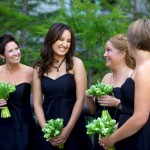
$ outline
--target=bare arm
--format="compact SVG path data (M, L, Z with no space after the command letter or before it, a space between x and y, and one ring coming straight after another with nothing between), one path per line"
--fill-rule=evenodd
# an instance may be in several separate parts
M46 124L46 120L45 117L42 106L42 100L43 102L42 97L41 82L40 78L38 78L37 70L35 69L34 68L33 77L33 101L34 111L38 122L42 129L45 125Z
M85 93L85 99L87 103L88 108L91 114L95 114L96 113L96 109L95 100L94 101L95 97L94 96L90 96Z
M84 100L85 96L84 98L85 91L87 87L87 81L86 72L83 64L81 60L77 58L75 58L74 63L74 69L73 67L75 79L76 85L76 102L73 109L71 117L67 125L67 128L71 131L75 125L81 113L83 108Z
M134 134L140 130L146 123L149 117L150 109L150 93L149 95L150 87L150 80L149 76L150 72L150 68L149 71L146 67L144 68L140 68L140 69L136 71L135 80L135 90L134 107L134 113L132 117L127 120L125 124L121 127L113 134L108 138L106 139L107 138L102 139L104 140L103 143L108 146L108 147L113 145L117 142L130 136ZM143 76L143 71L144 73L144 79Z

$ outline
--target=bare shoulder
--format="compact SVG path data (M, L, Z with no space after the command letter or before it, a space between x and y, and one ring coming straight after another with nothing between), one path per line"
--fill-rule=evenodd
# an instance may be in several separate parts
M22 64L20 64L22 71L31 75L33 74L33 68L29 66Z
M149 74L150 76L150 61L148 61L144 63L138 67L137 67L135 71L136 71L135 78L136 80L140 80L141 78L141 81L150 81Z
M83 64L83 62L80 58L76 57L73 57L74 66L75 65L79 65Z
M73 73L80 76L83 74L84 76L86 73L86 71L83 63L81 59L76 57L73 57L73 64L74 62L73 69Z
M112 73L108 73L105 75L104 76L102 80L102 82L107 83L105 84L110 84L111 82L112 77Z
M74 72L78 72L84 70L85 70L84 65L81 59L76 57L73 57L73 64L74 62L73 66L73 70Z

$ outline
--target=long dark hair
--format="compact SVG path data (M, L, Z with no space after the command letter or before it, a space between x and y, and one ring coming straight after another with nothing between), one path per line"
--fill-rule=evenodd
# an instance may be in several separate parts
M15 38L11 35L5 34L1 36L0 37L0 55L4 55L5 49L5 45L6 47L7 43L11 42L15 42L19 48L19 45Z
M71 36L71 42L69 50L66 54L65 59L66 57L66 70L67 72L73 68L73 59L75 48L75 37L70 27L62 23L57 23L53 25L52 25L47 34L44 41L44 46L42 51L41 52L41 60L37 61L34 66L34 68L39 67L38 73L40 78L44 73L48 73L53 64L55 60L53 56L53 52L52 45L59 39L60 39L64 31L67 30L70 32Z

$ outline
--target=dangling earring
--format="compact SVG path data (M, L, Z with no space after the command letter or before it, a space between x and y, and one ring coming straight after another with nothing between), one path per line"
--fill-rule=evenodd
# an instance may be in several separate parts
M6 59L3 59L3 63L5 60Z

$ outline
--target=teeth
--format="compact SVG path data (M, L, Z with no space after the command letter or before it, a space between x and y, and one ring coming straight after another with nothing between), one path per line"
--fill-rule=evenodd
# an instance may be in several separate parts
M16 60L20 59L19 58L18 56L17 58L13 58Z

